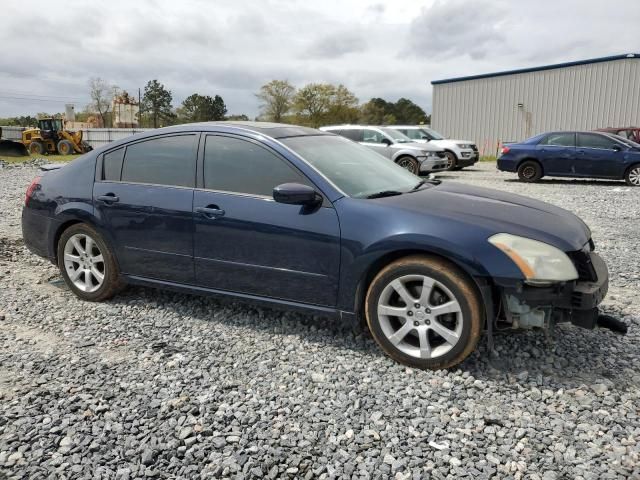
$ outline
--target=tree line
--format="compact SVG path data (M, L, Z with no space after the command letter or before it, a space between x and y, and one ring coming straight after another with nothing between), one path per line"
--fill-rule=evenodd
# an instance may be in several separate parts
M261 114L259 119L276 122L289 123L317 127L330 124L351 123L380 124L421 124L430 123L430 116L420 107L409 99L402 98L394 103L380 98L373 98L364 104L360 105L357 97L342 84L336 85L325 83L310 83L298 89L286 80L273 80L261 87L256 95L260 102Z
M420 107L409 99L403 98L393 102L380 98L373 98L361 105L356 95L342 84L312 83L297 88L286 80L273 80L261 86L256 95L260 103L260 114L255 120L296 124L314 127L331 124L352 123L379 124L421 124L430 122L430 116ZM140 99L139 122L140 127L162 127L176 124L222 120L250 120L246 115L228 115L227 107L222 97L218 95L211 96L194 93L189 96L177 107L173 107L173 93L155 78L148 82ZM109 127L112 123L112 98L125 92L101 78L93 78L89 80L90 103L83 112L76 112L76 121L86 121L90 115L99 116L103 125ZM0 119L0 125L34 126L39 118L46 116L62 117L61 113L51 115L40 113L35 117L25 116Z

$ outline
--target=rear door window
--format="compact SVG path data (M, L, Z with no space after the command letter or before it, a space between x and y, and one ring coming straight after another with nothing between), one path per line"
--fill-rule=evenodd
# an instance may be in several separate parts
M552 133L540 142L540 145L554 146L575 147L575 133Z
M122 169L122 181L126 182L185 187L195 187L197 134L186 134L156 138L133 144L127 146Z
M120 181L125 148L123 147L107 153L103 155L103 172L102 179L106 181Z
M611 139L603 135L594 134L588 133L578 133L578 146L583 148L606 149L613 149L618 143Z
M338 132L343 136L354 141L361 142L363 137L362 130L360 129L345 129Z

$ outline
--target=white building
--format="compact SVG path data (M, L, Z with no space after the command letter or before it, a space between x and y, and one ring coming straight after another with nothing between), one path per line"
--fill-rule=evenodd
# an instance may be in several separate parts
M495 155L501 142L519 141L539 133L551 130L588 130L605 127L640 126L640 54L627 54L587 60L493 73L433 81L433 108L431 124L434 129L450 137L475 140L482 154Z

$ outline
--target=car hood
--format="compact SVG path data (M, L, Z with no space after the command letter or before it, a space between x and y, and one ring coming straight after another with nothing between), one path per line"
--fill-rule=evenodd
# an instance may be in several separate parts
M401 149L405 149L427 151L431 151L438 152L442 151L442 148L435 145L431 145L428 143L410 142L405 143L395 143L391 145L392 148L400 150Z
M417 213L442 217L445 220L462 222L474 228L484 229L487 237L497 233L508 233L538 240L553 245L566 252L580 250L590 239L591 233L588 227L579 217L568 211L550 204L526 197L490 189L469 186L451 181L415 192L381 199L392 206Z

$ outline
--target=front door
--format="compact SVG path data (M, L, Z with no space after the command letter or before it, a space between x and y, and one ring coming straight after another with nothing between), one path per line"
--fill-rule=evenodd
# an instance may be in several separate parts
M387 144L382 142L385 140L390 141L387 137L377 130L371 129L363 129L363 137L362 144L383 155L388 158L392 158L394 152L392 148Z
M576 155L576 166L577 172L582 176L621 178L624 170L624 151L625 147L611 138L604 135L593 133L578 133L578 139Z
M277 153L248 138L228 135L207 135L201 148L199 176L203 188L196 190L194 198L194 247L196 284L209 288L325 306L336 306L339 266L340 231L336 212L329 202L313 209L274 202L272 195L273 188L284 183L302 183L311 185L308 179Z
M559 132L550 134L537 144L536 148L537 154L542 164L545 175L568 175L574 173L572 170L574 162L575 150L575 133L571 132Z
M96 214L112 237L121 271L126 274L182 283L192 283L194 275L193 258L193 230L192 209L196 169L197 133L159 137L134 143L104 154L99 178L94 187L94 203Z

